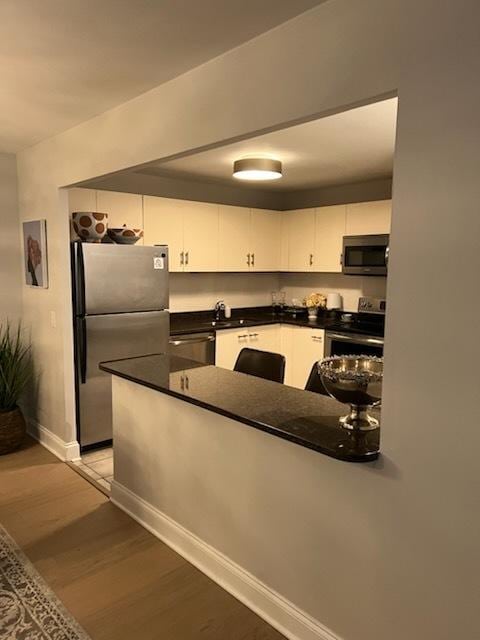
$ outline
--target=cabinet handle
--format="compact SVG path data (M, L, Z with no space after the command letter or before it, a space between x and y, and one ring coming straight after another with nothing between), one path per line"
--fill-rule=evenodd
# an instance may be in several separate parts
M339 261L341 266L343 266L343 252L342 254L341 252Z
M251 255L251 266L255 266L255 255L253 252Z
M260 334L256 333L250 333L249 336L252 337L256 337Z
M248 253L247 256L247 264L250 268L250 253Z
M181 382L180 380L181 385L179 386L181 386L181 390L184 391L185 387L185 380L183 374L181 377Z
M313 266L313 255L311 252L309 259L309 266Z
M241 334L243 335L238 335L238 339L242 339L250 337L249 336L249 334Z
M180 264L183 265L184 265L184 252L182 252L184 251L180 252Z
M185 264L188 265L189 263L189 254L188 250L185 254Z
M311 336L312 338L312 340L321 341L323 340L323 337L321 336Z
M185 385L187 390L189 390L189 379L188 374L185 378Z

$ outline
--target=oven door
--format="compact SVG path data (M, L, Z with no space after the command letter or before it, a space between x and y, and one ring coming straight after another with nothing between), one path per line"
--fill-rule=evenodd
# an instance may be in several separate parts
M325 356L344 355L367 355L381 357L383 356L384 339L379 337L356 334L336 332L331 332L327 330L325 344Z
M349 275L370 275L374 276L387 275L388 268L389 248L389 234L381 235L351 236L344 236L343 241L343 248L342 273Z

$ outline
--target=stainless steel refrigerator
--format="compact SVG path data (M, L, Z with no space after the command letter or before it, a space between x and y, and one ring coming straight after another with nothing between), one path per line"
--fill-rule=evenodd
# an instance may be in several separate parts
M109 441L112 437L112 419L111 376L99 370L99 362L150 354L168 352L169 329L168 248L164 246L147 247L134 245L92 244L76 242L72 244L72 270L75 346L77 434L82 450Z

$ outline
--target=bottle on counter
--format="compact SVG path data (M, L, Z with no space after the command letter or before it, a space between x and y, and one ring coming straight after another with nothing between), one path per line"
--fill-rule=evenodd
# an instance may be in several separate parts
M227 304L225 304L224 313L225 311L225 317L226 319L230 319L231 317L231 307Z

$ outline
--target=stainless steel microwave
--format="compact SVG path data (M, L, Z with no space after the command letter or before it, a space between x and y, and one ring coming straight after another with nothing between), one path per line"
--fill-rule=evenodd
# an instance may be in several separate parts
M342 270L343 274L354 275L386 276L388 270L389 248L389 234L382 234L380 235L343 236Z

